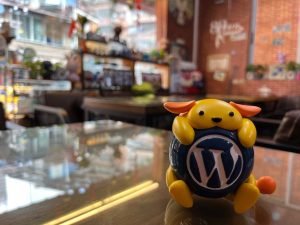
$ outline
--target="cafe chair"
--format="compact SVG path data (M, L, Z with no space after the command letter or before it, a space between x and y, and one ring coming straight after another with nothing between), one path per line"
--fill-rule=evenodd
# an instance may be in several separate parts
M68 115L68 114L64 109L56 107L51 107L43 105L35 105L34 107L34 111L35 125L38 126L44 126L59 125L68 123L69 120Z
M298 146L300 146L300 138L299 140L300 134L300 110L293 110L286 113L277 130L274 136L274 140L278 142L290 144Z
M6 123L5 112L2 102L0 102L0 130L6 130Z
M24 129L25 127L15 123L11 121L6 120L4 107L2 102L0 102L0 130L7 130L20 129Z
M68 123L84 122L84 112L82 108L81 109L82 102L83 104L84 93L74 92L56 91L58 92L47 92L44 97L45 99L44 105L51 107L60 108L66 111L68 115Z
M278 99L274 107L270 112L262 113L261 116L263 118L273 119L276 120L280 120L284 117L286 113L292 110L295 110L300 109L300 96L285 96Z
M300 110L292 110L287 112L281 120L276 119L260 118L251 118L255 125L257 129L257 138L256 145L264 147L269 148L287 151L300 153L300 142L299 138L300 132Z

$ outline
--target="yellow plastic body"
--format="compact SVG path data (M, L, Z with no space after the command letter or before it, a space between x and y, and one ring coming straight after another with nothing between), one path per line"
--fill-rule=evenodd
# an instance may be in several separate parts
M247 148L251 147L255 144L257 133L256 134L256 129L254 125L251 120L247 119L248 118L243 118L242 121L242 125L238 130L238 137L240 142L243 146Z
M238 130L238 137L241 143L245 147L251 147L254 145L256 138L256 129L254 125L250 120L246 118L242 118L241 114L233 106L226 102L214 99L206 99L204 100L197 101L195 105L190 109L188 113L184 115L178 116L173 120L172 130L176 138L183 144L187 145L192 143L194 139L195 134L194 129L206 129L214 127L218 127L229 130ZM203 115L199 113L203 111Z
M236 213L244 213L249 209L254 206L260 195L260 192L256 185L256 180L254 176L250 175L248 179L241 185L235 193L227 197L233 202L233 206ZM182 180L178 180L175 175L171 167L169 167L166 174L166 182L170 193L174 200L180 205L186 208L190 208L193 206L193 202L192 193L186 183Z
M186 117L182 116L177 116L174 120L172 126L172 131L176 138L183 144L188 145L192 143L194 139L195 133L193 128L189 123Z
M212 99L201 100L197 101L195 105L190 109L186 116L190 124L193 128L200 129L204 129L211 128L216 126L224 129L231 130L236 130L240 128L242 124L242 117L238 110L237 110L232 106L228 103L220 100ZM214 122L212 118L218 118L222 120L219 122ZM202 111L203 115L198 114ZM233 116L230 116L231 111L233 114Z
M248 148L252 147L255 143L257 133L254 124L248 119L241 116L252 116L258 113L260 109L254 106L245 106L234 103L230 103L214 99L207 99L194 102L188 102L184 104L169 103L165 106L169 111L179 113L181 114L173 120L172 131L181 144L188 145L194 141L195 133L194 129L207 129L215 127L219 127L227 130L236 131L240 142L244 147ZM260 193L263 193L262 189L267 193L272 193L275 189L277 183L269 177L263 180L259 180L260 188L258 186L255 177L251 174L248 178L236 191L227 196L233 203L234 210L238 213L244 213L254 205L259 197ZM192 193L186 183L182 180L178 180L172 168L169 167L166 174L166 182L171 195L177 203L186 208L192 207L193 203Z
M169 167L166 174L166 182L169 189L169 191L174 200L180 205L186 208L191 208L193 205L193 201L192 194L189 188L186 183L182 180L178 180L175 175L171 167L169 165Z

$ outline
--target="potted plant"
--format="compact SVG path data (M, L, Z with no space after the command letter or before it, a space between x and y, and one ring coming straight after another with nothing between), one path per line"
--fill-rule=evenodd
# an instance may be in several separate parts
M267 67L265 65L257 64L259 65L249 64L246 68L247 75L247 79L260 79L264 78L264 76L267 70Z
M44 71L42 66L42 62L40 61L31 62L33 61L26 61L25 63L24 61L25 68L26 66L29 70L29 75L30 79L37 79L41 78L42 74Z
M246 71L246 75L247 79L251 80L255 78L255 65L253 64L249 64L248 66L247 64Z
M263 79L267 70L267 67L264 65L258 64L257 66L256 64L255 71L256 79Z
M285 68L286 70L286 78L289 80L294 80L297 73L298 72L300 71L300 64L297 63L293 61L291 61L287 63Z
M246 74L247 78L247 79L251 80L256 79L263 79L268 69L267 70L267 66L259 64L255 65L253 64L249 64L246 68L247 76Z

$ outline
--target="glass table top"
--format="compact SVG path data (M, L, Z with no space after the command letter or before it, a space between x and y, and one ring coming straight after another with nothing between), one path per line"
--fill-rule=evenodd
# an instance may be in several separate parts
M278 188L274 194L269 196L265 195L261 197L256 206L243 215L238 215L233 212L231 202L223 199L214 200L202 199L196 199L193 209L184 209L177 205L169 196L165 182L165 172L169 164L168 159L168 148L172 136L170 132L112 121L96 121L76 124L56 126L45 128L33 128L0 132L0 218L1 224L131 224L176 224L180 225L197 224L205 225L214 224L299 224L300 214L300 155L291 153L263 148L255 147L255 159L254 174L258 177L265 175L273 176L277 181Z

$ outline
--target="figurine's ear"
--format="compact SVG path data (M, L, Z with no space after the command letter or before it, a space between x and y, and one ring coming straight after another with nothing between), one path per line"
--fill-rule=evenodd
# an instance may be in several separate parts
M187 112L195 105L195 101L193 100L194 101L184 102L168 102L164 103L164 108L170 112L175 114L179 114Z
M249 117L257 115L261 110L261 108L256 106L246 105L239 104L232 102L229 103L229 104L239 111L243 117Z

